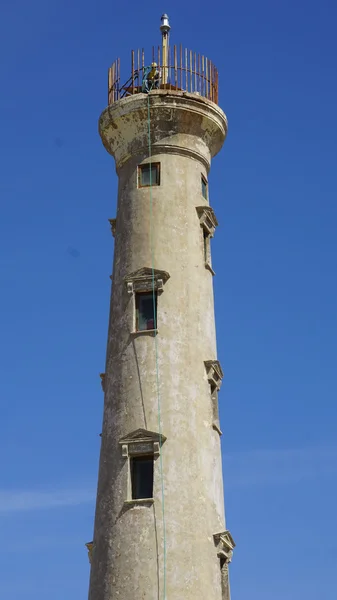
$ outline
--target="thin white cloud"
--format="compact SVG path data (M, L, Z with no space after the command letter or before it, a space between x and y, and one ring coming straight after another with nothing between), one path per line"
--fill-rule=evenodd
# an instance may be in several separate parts
M46 509L51 509L61 507L74 506L94 502L95 494L92 489L85 489L76 489L52 491L0 491L0 514L15 512L19 512Z
M268 485L284 485L318 479L330 479L337 476L337 447L309 447L305 448L272 450L268 449L224 454L223 458L224 474L226 487L242 487ZM34 491L26 490L0 491L0 515L17 512L53 509L95 503L95 491L93 487L82 487L57 490Z
M67 549L75 547L75 548L84 547L84 541L82 537L68 536L61 536L57 537L53 535L49 535L45 536L41 535L36 535L35 530L34 533L30 536L28 540L23 539L19 536L16 538L8 540L5 546L0 547L0 554L17 553L24 553L34 551L34 552L51 549L54 551L60 548Z
M249 452L241 452L223 455L224 468L224 473L228 486L282 485L323 478L328 479L337 476L337 447L307 447L307 448L272 450L256 450Z

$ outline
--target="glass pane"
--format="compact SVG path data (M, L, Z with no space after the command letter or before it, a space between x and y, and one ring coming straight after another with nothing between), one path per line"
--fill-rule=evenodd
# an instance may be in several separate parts
M153 498L153 456L141 457L134 457L132 460L131 472L132 480L132 499Z
M207 183L206 181L202 176L201 181L202 195L206 200L207 198Z
M153 294L139 294L138 299L138 330L144 331L145 330L150 330L155 328L154 317Z
M144 165L140 167L140 174L141 180L140 182L141 186L159 185L158 177L159 171L158 165L156 165L152 164L150 169L150 165ZM151 182L150 179L150 174L151 176Z

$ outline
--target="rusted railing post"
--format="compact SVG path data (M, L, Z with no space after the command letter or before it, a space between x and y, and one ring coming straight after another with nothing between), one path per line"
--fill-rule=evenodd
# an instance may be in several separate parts
M157 63L160 74L160 87L164 89L180 90L198 94L216 103L219 99L218 84L219 79L217 70L213 62L201 54L183 48L180 43L180 47L174 45L172 49L167 46L166 59L163 61L161 47L152 47L152 62L156 62L156 54L158 54ZM137 57L135 51L131 49L131 76L121 85L121 73L120 58L116 59L108 70L108 101L109 105L123 98L141 91L143 78L145 70L145 55L144 50L137 49Z

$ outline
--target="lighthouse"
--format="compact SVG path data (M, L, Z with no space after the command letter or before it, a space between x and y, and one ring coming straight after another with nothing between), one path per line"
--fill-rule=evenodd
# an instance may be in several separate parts
M224 372L217 357L211 247L218 223L212 203L212 191L208 183L211 160L221 149L227 133L227 118L218 104L218 73L214 64L206 57L171 43L169 17L163 14L161 21L161 43L147 55L143 50L131 51L130 67L115 60L108 72L108 105L99 117L99 131L105 150L114 157L118 182L117 213L109 218L114 239L114 255L105 371L100 375L105 398L93 542L88 545L91 567L89 600L230 600L228 569L235 544L225 522L221 449L221 426L217 403Z

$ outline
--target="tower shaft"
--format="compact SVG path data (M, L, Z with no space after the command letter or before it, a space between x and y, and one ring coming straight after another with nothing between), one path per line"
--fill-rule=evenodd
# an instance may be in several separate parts
M217 360L210 244L217 222L209 203L208 176L211 158L220 150L227 132L227 120L221 109L211 101L193 94L158 89L147 94L136 94L110 105L101 115L99 127L104 146L115 159L119 182L110 314L104 387L104 411L89 600L158 600L166 598L170 600L229 600L227 566L234 543L225 525L217 391L221 384L222 370Z

